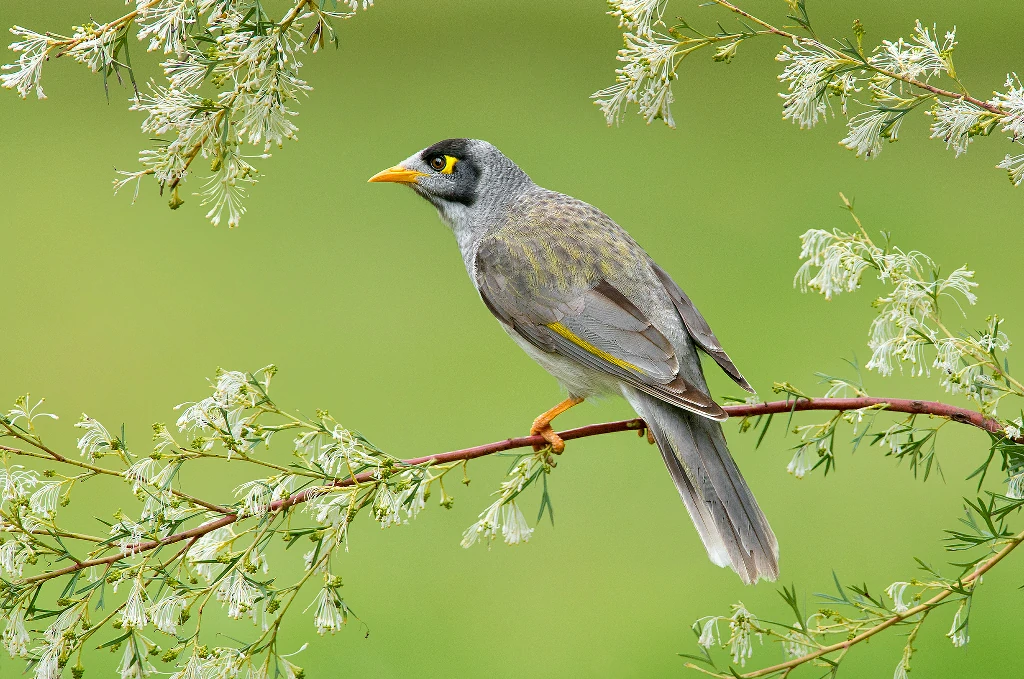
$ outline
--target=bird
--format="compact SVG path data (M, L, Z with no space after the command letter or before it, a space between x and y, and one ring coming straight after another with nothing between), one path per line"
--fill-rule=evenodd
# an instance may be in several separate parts
M565 444L550 424L555 417L589 397L621 394L645 422L713 564L731 567L746 585L778 578L778 541L729 451L721 425L728 415L710 396L697 350L705 352L741 387L754 393L689 297L623 228L591 204L541 187L492 144L482 140L455 138L439 141L367 180L403 184L432 204L455 236L467 271L484 304L510 337L567 390L569 397L534 419L530 435L541 435L555 453L562 453Z

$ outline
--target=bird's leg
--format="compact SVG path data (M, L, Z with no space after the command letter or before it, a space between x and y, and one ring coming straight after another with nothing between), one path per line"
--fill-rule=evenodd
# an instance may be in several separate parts
M550 423L555 417L583 401L583 398L570 397L543 413L535 419L530 431L531 435L540 435L550 444L553 452L560 455L564 449L564 442L554 431ZM535 451L539 451L542 446L534 445Z

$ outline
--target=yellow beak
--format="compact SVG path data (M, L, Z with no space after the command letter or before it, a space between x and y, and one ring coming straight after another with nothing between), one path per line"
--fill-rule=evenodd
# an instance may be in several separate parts
M406 169L400 165L398 165L382 171L371 177L367 182L391 182L412 184L417 182L417 178L421 176L426 176L426 174L418 171Z

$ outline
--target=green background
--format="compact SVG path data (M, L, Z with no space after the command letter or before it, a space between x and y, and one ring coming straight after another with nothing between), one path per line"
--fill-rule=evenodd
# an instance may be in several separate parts
M412 457L524 434L534 416L561 398L557 385L502 334L468 282L454 241L427 204L399 186L366 185L365 178L443 137L481 137L495 143L543 185L594 203L620 222L686 288L762 398L772 399L771 382L785 379L813 392L816 371L842 371L844 357L868 355L865 343L875 285L830 302L792 289L799 234L810 227L849 227L836 193L853 196L869 231L891 230L896 243L928 252L948 270L967 262L978 271L981 301L959 325L974 327L998 310L1011 336L1021 337L1020 193L993 167L1011 147L999 135L979 141L959 160L927 136L927 118L916 113L904 124L902 141L868 164L837 146L845 125L837 119L806 133L780 120L778 40L744 45L730 66L697 56L683 66L676 90L676 131L629 116L619 128L608 128L587 95L611 82L620 36L602 1L381 2L340 27L341 49L306 56L305 78L316 88L297 119L301 138L258 165L268 175L254 191L240 229L213 228L192 196L174 213L147 183L134 207L128 195L110 196L111 167L131 168L144 139L140 115L126 110L129 90L113 86L108 104L99 78L66 59L45 65L46 102L0 95L2 331L0 335L0 396L8 402L29 389L63 419L45 428L52 440L74 453L74 421L83 409L113 428L125 422L131 448L146 450L150 422L174 420L171 405L203 396L215 367L248 370L277 363L277 401L305 413L322 406L395 456ZM432 507L412 525L383 531L361 518L340 566L348 602L370 629L354 624L334 637L316 638L308 614L293 622L292 640L313 642L298 659L311 676L679 676L687 673L677 653L695 651L690 622L740 600L766 618L785 615L774 584L745 588L731 572L710 565L655 450L627 433L571 442L551 480L557 526L542 523L528 546L460 549L460 535L487 503L508 464L496 459L475 462L451 512ZM878 591L916 573L913 555L939 565L950 560L938 544L974 487L962 479L986 451L986 438L977 431L944 427L939 446L946 480L916 481L878 448L840 449L838 474L796 480L785 471L795 440L774 427L759 450L727 424L730 445L782 544L782 583L796 583L813 611L813 592L832 588L830 571ZM810 4L820 35L845 35L854 17L865 22L869 43L908 34L916 18L958 28L957 70L976 96L987 97L1021 61L1020 11L1007 5L915 1ZM913 676L1009 676L1022 632L1020 566L1014 558L988 576L975 601L969 647L955 650L944 637L954 610L940 609L922 631ZM71 24L121 15L120 0L58 3L4 0L0 23L66 32ZM890 633L851 653L842 668L845 675L889 677L903 642ZM868 376L872 394L941 398L933 380ZM578 407L558 421L565 427L631 416L624 402L612 400ZM101 480L84 489L71 507L79 516L104 515L118 486ZM688 0L669 7L710 30L723 13ZM225 479L192 473L188 486L228 502ZM785 3L756 1L749 9L781 22ZM160 75L140 45L134 55L141 78ZM716 396L739 394L715 369L709 371ZM768 663L781 659L781 649L768 645L754 651ZM532 521L539 498L531 493L523 504ZM21 669L4 655L0 675ZM92 669L117 660L94 653ZM135 510L129 497L113 504Z

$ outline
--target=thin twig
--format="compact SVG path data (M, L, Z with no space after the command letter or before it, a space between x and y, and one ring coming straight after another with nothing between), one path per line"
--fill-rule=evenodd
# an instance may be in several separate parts
M959 423L969 424L990 433L1000 433L1003 425L979 412L937 402L905 399L863 398L828 398L787 400L755 404L728 405L722 408L732 417L743 417L795 411L818 410L846 411L872 406L885 406L885 410L915 414L925 414L943 417ZM212 520L188 530L159 539L140 543L129 550L28 577L18 582L23 583L47 580L93 566L109 564L161 546L199 537L240 520L239 514L231 513ZM540 435L514 438L459 450L404 460L399 463L398 470L419 466L469 460L508 450L548 444ZM590 425L557 433L565 441L623 431L645 432L646 424L640 419L626 420ZM269 506L268 513L275 513L304 502L321 490L322 485L305 489L287 498L273 502ZM335 479L330 485L339 488L357 485L374 479L372 472L364 472L350 477Z

